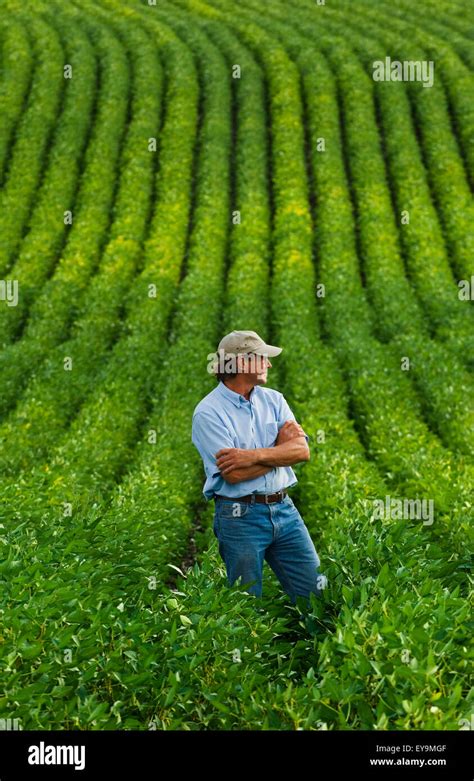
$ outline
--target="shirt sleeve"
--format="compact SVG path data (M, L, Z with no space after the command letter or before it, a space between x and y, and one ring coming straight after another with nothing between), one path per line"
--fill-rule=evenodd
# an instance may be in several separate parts
M217 467L215 455L219 450L225 448L231 448L235 446L230 432L223 422L217 416L207 412L202 411L197 413L193 416L192 427L192 441L199 452L202 458L206 475L210 478L222 475Z
M284 423L288 421L294 421L296 420L295 416L283 395L281 395L280 404L279 414L278 419L278 429L280 430ZM305 434L306 441L308 442L310 438L308 434Z

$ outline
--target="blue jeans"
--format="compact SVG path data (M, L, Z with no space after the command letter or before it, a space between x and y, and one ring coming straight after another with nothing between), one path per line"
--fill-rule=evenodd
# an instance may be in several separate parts
M262 593L262 575L264 559L268 562L286 592L295 604L297 595L308 598L311 591L319 597L326 577L319 574L320 560L307 528L292 499L287 495L283 501L268 504L240 502L230 499L216 499L213 530L219 545L219 552L226 566L228 583L232 586L238 577L242 577L241 586L250 593L259 597Z

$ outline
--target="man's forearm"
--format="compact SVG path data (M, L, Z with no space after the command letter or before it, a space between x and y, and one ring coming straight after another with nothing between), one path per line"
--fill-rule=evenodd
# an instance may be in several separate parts
M231 482L238 482L260 476L276 467L292 465L302 461L309 461L310 453L305 435L297 435L269 448L252 448L248 449L236 448L224 448L216 453L216 464L224 480Z
M233 484L258 477L263 475L270 471L273 467L254 464L254 465L237 468L233 470L224 477L225 480Z
M290 466L296 463L309 460L310 452L305 437L295 437L281 444L268 448L259 448L255 450L256 465L273 467L286 466Z

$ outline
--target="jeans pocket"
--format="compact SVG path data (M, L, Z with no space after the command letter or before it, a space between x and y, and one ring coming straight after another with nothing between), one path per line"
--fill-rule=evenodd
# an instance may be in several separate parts
M289 501L287 505L290 515L290 517L300 524L304 524L304 520L299 512L299 511L296 506L292 500Z

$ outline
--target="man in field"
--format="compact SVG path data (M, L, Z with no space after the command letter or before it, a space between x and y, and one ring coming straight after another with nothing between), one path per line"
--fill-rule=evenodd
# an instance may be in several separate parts
M320 560L305 524L287 491L298 482L290 465L309 460L308 436L297 422L283 395L278 391L264 387L271 364L268 358L279 355L283 349L265 343L254 331L233 331L222 339L218 347L219 358L207 369L215 373L219 384L196 405L192 421L192 440L203 460L206 477L203 492L207 500L215 499L214 529L219 545L219 552L226 565L228 582L231 586L241 575L241 585L254 595L261 596L263 562L267 561L294 604L298 595L308 598L311 591L319 596L326 577L319 574Z

